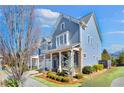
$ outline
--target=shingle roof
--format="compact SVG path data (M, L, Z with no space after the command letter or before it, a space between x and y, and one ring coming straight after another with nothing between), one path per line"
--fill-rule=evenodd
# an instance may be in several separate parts
M94 13L91 13L87 15L80 18L81 21L85 22L85 24L87 24L89 20L93 14Z
M92 16L93 16L97 30L100 37L101 42L102 40L101 33L100 33L98 24L97 24L95 15L93 14L95 13L89 13L89 14L80 18L79 20L85 22L83 23L87 24L91 17Z

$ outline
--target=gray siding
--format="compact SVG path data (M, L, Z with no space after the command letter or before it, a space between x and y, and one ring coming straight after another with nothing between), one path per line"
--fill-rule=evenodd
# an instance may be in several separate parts
M82 34L82 38L81 43L82 41L81 45L82 44L81 46L83 50L83 55L82 55L83 57L85 53L86 55L86 57L84 57L83 62L83 66L89 65L93 65L98 63L98 60L102 59L101 58L101 41L98 33L97 30L94 18L92 17L94 16L92 16L87 24L87 26L86 30L81 29L81 30L83 33ZM92 44L89 44L88 41L88 36L92 37Z
M79 43L79 37L80 39L79 34L79 24L76 23L71 21L70 20L63 17L62 17L56 29L55 30L55 31L52 37L53 37L52 40L52 47L53 49L56 48L56 36L64 32L69 31L69 42L70 44ZM61 30L61 23L65 22L63 23L65 23L65 29Z

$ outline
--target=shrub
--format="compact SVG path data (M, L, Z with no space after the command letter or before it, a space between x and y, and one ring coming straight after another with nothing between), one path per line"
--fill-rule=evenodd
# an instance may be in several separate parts
M61 82L63 78L62 76L58 76L56 80Z
M104 65L102 64L98 64L98 70L103 70L104 69Z
M104 67L103 64L99 64L92 66L97 70L95 71L102 70L103 70Z
M62 76L68 76L68 72L65 70L61 71L63 72L58 72L57 75Z
M59 77L54 73L50 72L49 72L47 73L47 77L55 80Z
M97 70L95 66L92 67L92 72L96 72Z
M97 71L98 71L98 67L99 66L95 65L92 67Z
M83 75L81 74L77 74L73 77L79 79L83 78Z
M84 67L82 72L85 74L89 74L93 72L92 69L92 67L90 66L86 66Z
M9 87L18 87L19 85L18 86L18 81L14 78L11 78L7 79L4 81L6 86Z
M36 70L37 68L38 67L34 66L33 65L32 70Z
M36 70L40 73L42 73L44 71L41 67L41 69Z
M47 74L48 75L50 73L52 73L52 71L48 71Z
M63 77L61 81L64 82L69 82L70 78L68 77Z

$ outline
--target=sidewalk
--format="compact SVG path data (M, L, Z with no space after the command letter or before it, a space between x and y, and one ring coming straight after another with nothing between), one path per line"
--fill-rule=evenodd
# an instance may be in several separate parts
M1 70L0 73L0 87L4 86L2 84L2 83L4 80L4 78L5 80L8 76L6 72Z
M25 84L24 82L23 87L48 87L48 86L43 84L40 82L35 80L30 77L25 81Z

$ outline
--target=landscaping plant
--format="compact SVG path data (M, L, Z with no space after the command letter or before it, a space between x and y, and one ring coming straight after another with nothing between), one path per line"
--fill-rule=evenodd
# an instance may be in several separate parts
M83 78L83 74L79 73L81 74L76 74L74 77L74 78L81 79Z
M89 74L93 72L92 67L90 66L86 66L84 67L82 72L85 74Z
M103 70L104 69L104 65L102 64L98 64L93 66L94 68L95 69L97 70L95 71Z
M18 87L19 85L17 79L13 78L8 78L10 79L6 79L4 82L7 87Z

